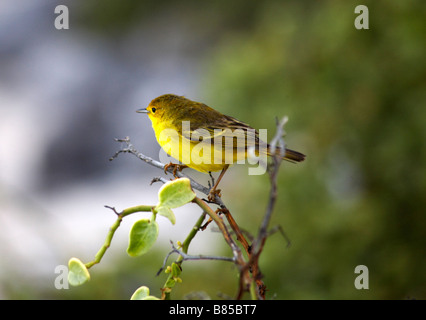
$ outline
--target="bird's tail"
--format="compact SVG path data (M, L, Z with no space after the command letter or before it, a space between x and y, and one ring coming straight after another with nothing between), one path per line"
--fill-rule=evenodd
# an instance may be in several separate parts
M305 155L301 153L290 149L286 149L285 156L282 158L285 160L293 162L300 162L304 161L306 157Z
M304 161L306 157L305 155L299 152L286 148L284 157L282 158L285 160L295 163ZM276 154L280 154L281 152L281 151L278 147L276 150ZM267 150L268 155L271 155L271 153L268 145L268 152Z

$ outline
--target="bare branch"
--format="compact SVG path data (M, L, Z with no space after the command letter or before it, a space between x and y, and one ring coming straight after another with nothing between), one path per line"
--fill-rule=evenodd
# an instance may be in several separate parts
M282 137L284 132L283 128L288 119L286 116L281 121L277 122L277 131L270 144L270 151L272 155L272 166L268 166L268 172L270 176L270 181L271 187L267 206L258 234L251 247L248 264L239 272L243 273L245 268L252 268L253 277L256 282L258 289L256 292L257 298L264 299L265 291L266 288L261 280L262 276L258 264L258 260L264 246L266 239L269 235L268 228L276 201L277 193L277 183L276 183L279 167L281 163L283 155L285 154L285 145ZM241 280L240 282L240 292L243 290ZM276 148L279 148L280 153L275 152Z
M176 262L181 263L182 261L191 260L218 260L223 261L234 262L234 264L236 260L235 257L212 256L208 255L190 255L178 249L174 246L173 241L170 240L171 246L172 246L172 250L167 254L163 262L163 264L159 271L157 272L157 276L163 271L166 266L168 258L174 253L178 254L181 258Z
M165 178L161 177L155 177L151 180L150 185L152 185L154 183L158 182L162 182L164 184L168 182Z
M123 148L115 153L109 160L111 161L118 157L119 154L124 153L129 153L135 156L139 159L147 163L164 171L166 165L156 160L137 151L131 143L129 137L122 139L115 139L115 141L125 143L126 147ZM210 189L200 184L196 181L182 172L176 171L175 173L177 177L185 177L189 179L191 183L192 188L201 192L207 195L209 194ZM171 167L167 169L168 172L173 173L173 168ZM223 203L222 202L219 197L216 197L219 203ZM163 181L164 177L157 181Z
M120 214L120 213L116 211L115 207L107 206L109 205L104 205L104 207L109 209L112 210L118 217Z
M280 233L287 243L287 248L291 247L291 240L285 232L283 228L279 225L272 227L268 232L268 236L272 235L277 232L281 232Z
M256 252L259 248L258 247L264 240L268 235L267 229L270 221L275 204L277 195L277 178L280 165L282 161L282 157L285 153L285 146L284 141L282 136L284 132L283 128L288 119L286 116L281 121L277 122L277 130L275 135L270 144L273 156L272 155L272 159L273 165L269 172L270 176L270 180L271 188L267 208L256 240L254 243L254 249ZM278 144L281 152L277 154L274 151Z
M218 260L231 262L235 262L235 258L233 257L214 256L206 255L189 255L186 253L180 250L175 247L172 241L170 241L170 242L172 246L172 250L169 255L173 253L176 253L183 257L183 261L188 260Z

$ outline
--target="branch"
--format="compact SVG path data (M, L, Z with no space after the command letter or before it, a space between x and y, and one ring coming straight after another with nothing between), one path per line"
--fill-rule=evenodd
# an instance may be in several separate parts
M137 151L131 143L129 137L122 139L115 139L115 141L125 143L126 147L116 152L109 160L111 161L118 157L119 154L124 153L128 153L132 154L141 160L147 163L164 171L166 165L156 160ZM182 172L176 171L175 173L177 177L185 177L189 179L191 183L192 188L201 192L208 195L210 190ZM173 173L173 168L169 167L166 171ZM159 178L160 180L163 178ZM219 199L221 198L216 197Z
M286 116L279 123L277 120L277 131L270 144L270 148L272 156L272 166L267 167L270 178L270 183L271 187L269 195L269 199L265 213L259 230L258 235L253 243L250 259L246 266L246 268L252 265L256 266L257 270L253 270L253 276L257 282L261 277L260 271L258 268L258 260L264 246L266 239L269 234L267 230L271 219L277 196L277 178L280 165L285 152L285 146L283 138L284 131L283 128L288 119ZM260 298L264 297L264 292L265 288L261 288L257 294L259 299ZM279 148L280 153L275 152L276 148Z
M172 245L172 249L167 256L168 258L171 254L176 253L180 255L181 259L176 262L179 262L187 260L218 260L231 262L235 262L235 257L223 257L219 256L199 255L189 255L185 252L180 250L175 247L172 241L170 241L171 245Z
M189 245L194 237L201 228L201 226L205 218L206 214L203 210L203 212L188 235L184 241L181 246L184 253L188 252ZM169 252L164 260L163 264L159 271L157 272L157 276L161 273L165 266L169 256L174 252L172 251L173 252ZM178 257L177 263L181 264L182 261Z
M268 172L270 176L271 190L270 189L269 200L268 204L259 232L258 239L267 237L267 229L272 215L273 209L275 205L277 194L277 182L276 182L280 165L282 161L282 158L285 154L285 146L283 138L284 131L283 128L289 118L285 117L279 122L277 120L277 131L274 137L271 141L270 146L271 152L273 155L272 160L273 162L273 166L269 168ZM280 153L276 153L277 143Z

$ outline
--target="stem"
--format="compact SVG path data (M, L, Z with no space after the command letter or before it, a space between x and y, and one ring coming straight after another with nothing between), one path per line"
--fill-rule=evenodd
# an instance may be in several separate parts
M149 205L140 205L132 207L123 210L119 215L121 215L122 218L133 213L140 212L151 212L152 210L155 206Z
M144 205L140 205L125 209L118 214L114 208L108 207L112 210L117 214L117 219L110 228L104 243L100 250L96 254L94 260L89 262L85 264L86 268L90 268L94 265L100 263L100 262L108 248L110 247L112 239L116 231L120 225L122 220L124 217L136 212L148 212L152 211L153 206Z
M189 246L192 240L200 229L203 222L205 218L206 213L203 210L203 212L186 238L182 244L182 252L186 254L188 251ZM171 288L167 288L170 290L166 290L167 286L166 285L169 279L168 277L165 284L162 289L163 293L164 300L170 300L170 298ZM180 255L177 260L176 262L180 267L184 259L183 255ZM167 256L165 262L164 260L163 268L164 268L167 258ZM158 275L161 271L163 269L159 269L161 270L156 274Z
M241 256L241 252L239 248L233 240L223 221L204 201L197 197L195 197L193 201L194 202L198 205L199 205L202 210L208 214L217 225L222 233L226 241L229 245L231 248L234 254L234 256Z
M255 284L255 282L252 282L250 286L250 296L252 300L258 300L258 297L257 288Z
M200 229L203 222L205 218L206 213L203 211L202 215L199 218L182 244L182 252L186 253L188 252L189 244L190 244L192 240ZM184 257L180 256L177 261L180 265L182 262Z

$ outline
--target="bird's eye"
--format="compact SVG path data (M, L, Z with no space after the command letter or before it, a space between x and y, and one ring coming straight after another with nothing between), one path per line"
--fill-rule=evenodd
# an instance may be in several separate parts
M156 112L156 108L154 107L152 107L151 111L153 112L151 113L155 113Z

